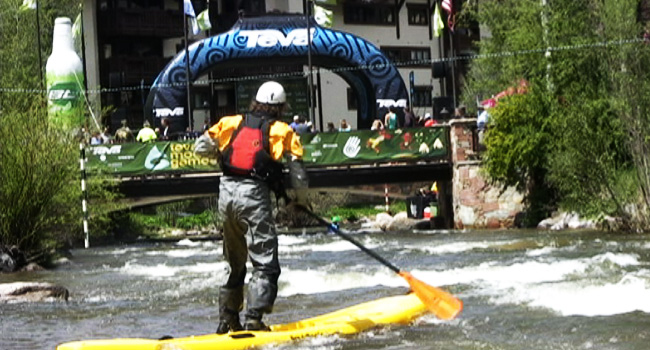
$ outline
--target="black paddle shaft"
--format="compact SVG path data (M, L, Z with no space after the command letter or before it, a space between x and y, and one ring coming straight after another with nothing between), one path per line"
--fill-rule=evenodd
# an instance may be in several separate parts
M359 242L353 238L348 234L344 232L335 225L327 221L314 213L303 206L298 206L306 213L311 216L322 224L330 228L338 235L356 246L364 252L374 258L381 263L392 270L396 273L400 273L402 271L400 269L384 258L373 251L364 246Z

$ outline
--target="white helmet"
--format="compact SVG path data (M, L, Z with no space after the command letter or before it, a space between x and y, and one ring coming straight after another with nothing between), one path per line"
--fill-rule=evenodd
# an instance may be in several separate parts
M286 94L282 85L274 81L268 81L261 85L257 92L256 98L257 102L261 103L274 105L277 104L281 104L286 102Z

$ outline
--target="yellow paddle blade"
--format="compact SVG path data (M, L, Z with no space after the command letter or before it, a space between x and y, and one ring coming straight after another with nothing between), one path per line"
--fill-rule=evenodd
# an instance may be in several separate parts
M430 311L440 319L448 320L454 318L462 311L463 305L462 301L456 298L452 295L438 288L429 285L415 278L409 272L401 271L398 274L407 280L412 290L416 295Z

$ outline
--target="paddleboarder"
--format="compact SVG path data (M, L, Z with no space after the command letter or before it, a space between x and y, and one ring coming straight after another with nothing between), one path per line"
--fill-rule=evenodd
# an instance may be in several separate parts
M251 104L249 114L224 117L207 131L208 140L215 143L224 175L220 178L219 197L219 211L223 219L223 251L230 268L226 283L219 289L219 306L220 320L216 332L220 334L241 330L269 330L262 320L263 315L271 312L277 295L277 282L281 271L278 259L278 244L270 194L272 190L282 191L282 165L279 161L285 156L290 157L290 168L293 173L303 152L299 137L290 126L279 120L287 107L285 90L281 84L269 80L259 87L255 99ZM253 268L252 276L248 284L243 328L238 314L243 308L247 256L250 257ZM205 148L201 141L197 141L195 148Z

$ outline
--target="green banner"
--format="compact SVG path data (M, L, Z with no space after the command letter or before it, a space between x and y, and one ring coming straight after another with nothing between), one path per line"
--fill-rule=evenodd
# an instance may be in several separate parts
M112 173L128 175L140 175L179 172L194 172L217 171L219 167L216 160L195 155L193 151L194 145L194 140L177 141L146 143L130 143L99 145L89 146L86 153L89 171L102 170Z
M304 163L308 167L386 162L439 159L447 157L449 149L448 131L444 128L411 128L402 130L362 131L324 133L301 135L304 151ZM111 173L123 175L148 175L180 172L185 173L194 172L219 171L217 160L194 155L194 140L148 143L132 143L97 145L89 146L86 151L88 170L93 171L101 170Z
M449 149L448 133L446 128L411 128L407 129L373 131L365 130L361 131L322 133L301 136L304 150L304 164L327 165L357 164L361 163L389 161L406 161L421 160L446 157Z

